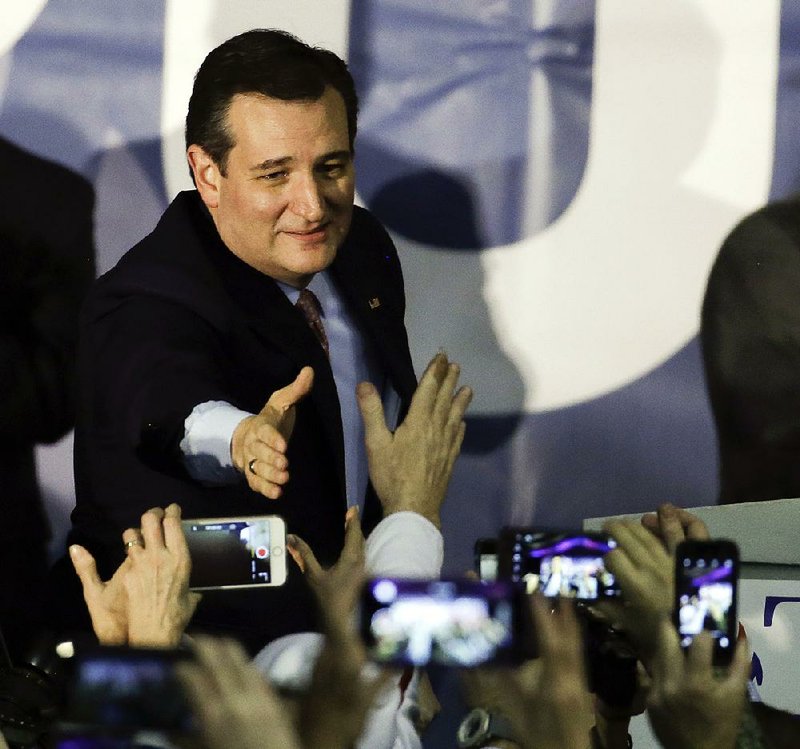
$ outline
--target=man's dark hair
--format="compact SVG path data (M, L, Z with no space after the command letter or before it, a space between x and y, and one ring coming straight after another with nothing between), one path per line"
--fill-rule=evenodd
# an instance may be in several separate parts
M287 101L316 101L323 95L327 86L334 88L343 98L346 112L351 150L355 139L358 102L353 80L344 61L332 52L306 44L287 32L269 29L255 29L238 35L226 41L209 53L196 74L187 113L185 134L186 146L197 144L212 158L224 176L228 154L235 144L226 122L230 102L236 94L258 94Z

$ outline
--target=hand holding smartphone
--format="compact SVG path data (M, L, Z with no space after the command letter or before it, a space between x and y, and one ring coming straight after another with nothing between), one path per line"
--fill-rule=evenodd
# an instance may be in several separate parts
M708 541L684 541L677 547L675 562L675 589L674 622L678 632L682 648L687 649L695 637L703 631L709 631L714 640L714 665L726 665L730 663L736 644L738 629L737 604L739 569L739 556L736 544L727 540Z
M191 519L182 521L192 563L190 590L209 590L236 589L282 585L286 580L286 530L284 520L276 515Z
M531 528L504 528L500 537L498 568L500 578L524 583L527 593L540 592L548 598L560 597L589 602L604 599L615 598L621 594L612 574L605 569L604 555L616 547L616 541L606 533L562 530L538 530Z
M404 666L421 666L433 662L441 665L471 667L493 662L514 663L534 654L532 630L528 602L518 587L508 582L485 583L471 580L409 580L378 578L367 581L363 592L360 615L362 636L371 660L385 664Z

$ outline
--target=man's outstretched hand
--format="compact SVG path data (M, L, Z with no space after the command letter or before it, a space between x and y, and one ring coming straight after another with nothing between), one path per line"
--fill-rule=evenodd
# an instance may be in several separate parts
M273 393L262 410L258 414L244 418L235 429L231 442L231 457L235 468L244 474L251 489L270 499L278 499L282 493L282 488L289 480L288 463L286 452L294 426L296 415L295 406L309 394L313 385L314 373L311 367L305 366L293 382Z
M459 454L465 431L463 417L472 397L471 388L463 387L454 392L461 371L457 364L448 362L447 356L440 352L431 361L422 377L412 400L407 416L393 434L387 427L380 396L372 384L363 381L357 388L357 397L365 427L365 436L370 478L383 507L385 515L403 511L417 512L439 527L441 508L456 458Z

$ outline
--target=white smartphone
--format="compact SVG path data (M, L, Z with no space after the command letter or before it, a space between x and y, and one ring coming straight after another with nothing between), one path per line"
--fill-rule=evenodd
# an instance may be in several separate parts
M286 582L286 530L283 518L276 515L190 519L182 521L184 533L187 539L192 565L190 584L191 590L209 590L236 589L269 586L280 586Z

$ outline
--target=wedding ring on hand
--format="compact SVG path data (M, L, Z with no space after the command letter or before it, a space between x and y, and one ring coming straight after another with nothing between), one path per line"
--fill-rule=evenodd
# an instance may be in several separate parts
M251 473L255 474L254 465L258 459L254 458L250 460L248 464L248 468Z
M135 540L130 540L126 542L125 541L125 546L127 552L131 547L136 546L143 546L142 542L137 539Z

